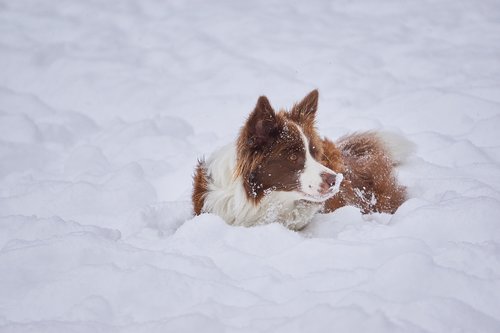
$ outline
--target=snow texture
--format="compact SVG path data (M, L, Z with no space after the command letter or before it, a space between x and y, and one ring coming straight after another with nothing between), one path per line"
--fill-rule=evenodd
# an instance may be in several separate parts
M0 13L0 332L500 332L500 4L497 0L377 1L300 1L17 0L1 0ZM266 94L275 107L289 106L315 88L320 90L318 126L322 134L334 139L352 131L377 130L401 133L415 144L416 151L399 170L399 178L409 189L411 198L393 215L376 214L363 216L352 206L315 218L305 231L296 233L275 223L251 228L228 226L217 215L192 216L190 203L191 177L197 158L233 140L259 95Z

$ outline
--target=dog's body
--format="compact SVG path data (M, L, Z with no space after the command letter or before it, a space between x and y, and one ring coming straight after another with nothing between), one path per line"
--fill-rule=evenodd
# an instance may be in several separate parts
M315 114L317 109L318 93L316 89L289 111L274 112L266 97L260 97L254 110L243 127L236 143L224 147L216 152L206 161L199 161L194 178L193 203L195 215L205 212L215 213L220 216L229 224L248 226L278 221L291 229L298 230L304 227L317 212L329 212L346 205L358 206L363 213L378 212L394 213L406 198L405 188L398 185L394 173L394 166L403 160L411 145L405 140L393 135L370 132L343 137L335 144L327 139L321 139L315 128Z

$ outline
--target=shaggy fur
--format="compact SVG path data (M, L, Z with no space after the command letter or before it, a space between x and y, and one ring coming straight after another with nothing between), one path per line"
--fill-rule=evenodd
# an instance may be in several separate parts
M258 99L256 106L242 128L235 144L231 144L214 153L207 161L200 160L195 170L192 200L195 214L206 212L218 214L230 224L249 226L277 221L292 229L302 229L317 212L329 212L346 205L356 206L364 213L379 212L394 213L406 198L405 188L398 185L393 168L404 159L411 146L407 140L393 134L369 132L352 134L341 138L335 143L325 138L321 139L315 127L315 118L318 101L318 93L315 89L299 103L295 104L290 111L274 111L267 98L263 96Z

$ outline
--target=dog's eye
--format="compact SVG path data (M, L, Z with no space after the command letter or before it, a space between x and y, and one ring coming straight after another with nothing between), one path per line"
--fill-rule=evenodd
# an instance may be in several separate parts
M297 159L297 155L295 154L290 154L288 158L289 158L290 161L296 161Z

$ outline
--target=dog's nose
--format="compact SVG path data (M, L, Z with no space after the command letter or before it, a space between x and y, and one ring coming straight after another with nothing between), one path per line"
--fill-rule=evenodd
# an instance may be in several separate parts
M329 186L327 187L331 187L335 185L336 177L336 175L335 174L327 173L322 173L321 177L324 183L325 183Z
M325 194L330 191L330 190L335 184L336 180L336 176L335 174L327 173L323 173L321 174L322 182L320 188L320 193Z

